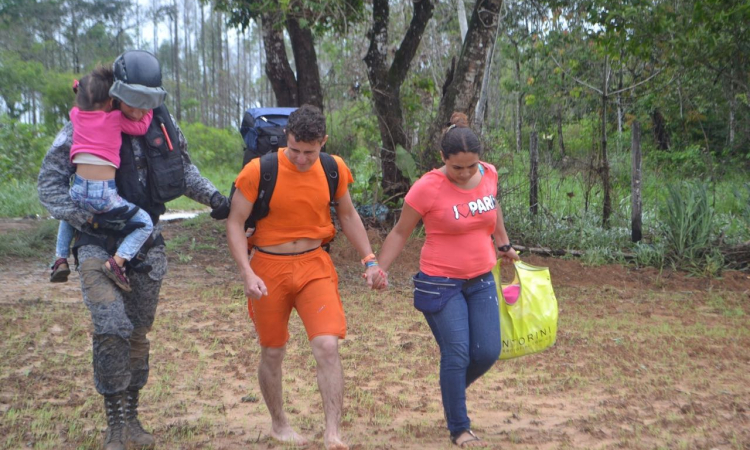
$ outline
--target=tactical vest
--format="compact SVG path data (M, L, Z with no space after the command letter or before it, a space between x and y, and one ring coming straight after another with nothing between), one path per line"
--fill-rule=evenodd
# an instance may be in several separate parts
M162 105L153 110L153 119L144 137L122 134L122 144L120 152L121 164L116 173L115 181L120 196L144 210L150 215L153 223L157 223L160 215L166 211L165 203L184 194L186 187L182 153L179 143L177 130L166 107ZM117 233L113 232L106 238L77 232L74 247L74 254L77 260L77 249L84 245L98 245L113 254L116 247ZM144 154L137 159L133 151L132 139L141 139ZM164 244L163 238L159 235L156 240L149 239L142 250L144 252L153 245ZM138 170L146 168L146 184L141 183Z
M182 152L179 144L177 131L165 106L161 106L153 110L153 119L144 137L135 137L123 134L121 152L121 165L116 174L116 184L120 196L148 212L155 224L160 216L166 211L165 203L184 194L186 188ZM146 144L142 157L136 158L132 146L132 139L139 139ZM139 179L139 171L142 167L146 169L147 177L145 186Z

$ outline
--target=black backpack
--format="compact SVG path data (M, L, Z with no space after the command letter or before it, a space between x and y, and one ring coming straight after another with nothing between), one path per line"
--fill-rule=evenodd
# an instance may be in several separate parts
M289 115L297 108L250 108L245 112L240 130L245 144L242 168L254 159L260 157L260 177L258 195L250 215L245 223L245 228L255 228L256 222L267 216L270 210L270 202L278 175L278 161L277 150L287 146L285 128ZM335 199L335 193L338 186L338 166L334 158L325 152L321 152L319 159L325 172L329 190L330 206L337 206ZM236 188L233 183L230 195L230 202Z

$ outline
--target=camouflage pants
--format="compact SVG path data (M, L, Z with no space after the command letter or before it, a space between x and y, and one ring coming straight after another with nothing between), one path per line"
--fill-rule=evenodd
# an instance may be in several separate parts
M128 389L139 390L147 383L149 368L149 355L150 343L146 335L150 331L153 324L161 285L167 269L167 260L164 246L155 246L149 250L146 262L154 268L147 274L130 272L129 276L132 289L132 293L126 293L115 287L102 271L101 266L109 256L104 249L92 244L80 247L78 251L80 277L84 302L90 312L94 328L93 343L93 365L95 386L98 392L103 395L114 394Z

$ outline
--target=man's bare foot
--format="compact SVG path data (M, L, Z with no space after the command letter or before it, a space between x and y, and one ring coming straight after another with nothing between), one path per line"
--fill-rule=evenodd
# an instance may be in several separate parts
M289 444L297 446L305 446L308 444L308 440L294 431L292 428L287 426L287 427L277 430L272 429L271 436L276 440L282 443Z
M349 450L349 446L342 441L339 437L324 437L325 446L326 450Z

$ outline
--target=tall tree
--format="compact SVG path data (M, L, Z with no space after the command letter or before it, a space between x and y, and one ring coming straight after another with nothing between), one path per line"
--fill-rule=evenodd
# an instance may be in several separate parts
M438 164L437 155L434 149L438 149L443 127L448 121L453 111L464 112L472 122L481 91L484 73L487 68L488 53L492 47L498 32L497 22L500 18L500 9L502 5L502 0L477 0L469 23L469 27L456 66L449 71L438 109L437 115L431 124L427 146L422 148L422 160L433 166Z
M411 146L404 129L404 118L401 104L400 89L408 73L410 65L417 51L427 24L431 17L434 6L430 0L423 0L412 3L413 7L412 16L409 26L389 66L387 62L389 50L388 28L390 12L388 0L373 0L373 23L368 35L370 43L365 59L368 77L371 87L374 105L377 116L382 144L380 151L382 174L382 186L386 196L405 195L409 187L409 180L404 176L396 165L396 152L398 147L408 150Z
M315 34L326 30L341 31L349 24L361 20L362 0L311 1L293 0L215 0L216 8L230 13L230 23L246 30L251 20L260 20L266 61L265 69L279 106L298 106L305 103L310 103L323 109L323 93L321 85L315 45ZM290 62L282 30L286 30L289 36L294 59L294 70Z

